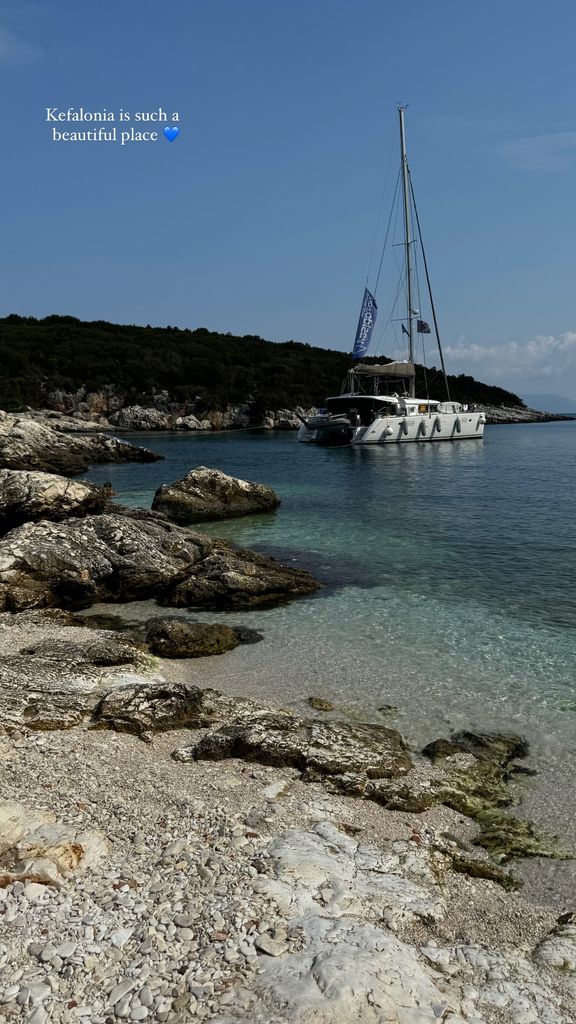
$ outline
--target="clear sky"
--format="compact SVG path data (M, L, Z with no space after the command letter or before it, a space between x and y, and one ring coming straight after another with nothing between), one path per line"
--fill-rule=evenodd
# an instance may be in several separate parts
M0 315L66 313L83 318L158 325L198 326L279 340L294 339L345 350L351 349L383 185L394 181L397 156L397 103L406 103L409 153L449 368L523 392L554 392L576 399L576 60L576 4L569 0L171 0L0 0L0 109L2 120L0 247ZM180 137L140 143L52 142L45 108L179 112ZM378 296L383 310L394 282L384 282ZM93 130L95 125L64 123L57 130Z

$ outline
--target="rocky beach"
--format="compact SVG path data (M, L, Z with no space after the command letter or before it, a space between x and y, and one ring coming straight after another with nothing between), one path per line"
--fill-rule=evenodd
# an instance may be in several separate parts
M210 662L261 639L259 632L224 623L223 612L269 607L312 595L322 586L308 571L200 532L204 522L272 512L280 502L273 490L200 466L159 488L151 510L118 506L101 487L70 479L95 461L154 460L154 454L100 432L78 433L66 420L2 415L0 422L0 712L0 1015L10 1022L112 1024L117 1020L183 1023L196 1018L227 1024L240 1020L263 1024L365 1024L567 1024L576 1020L576 907L559 912L521 889L514 864L524 857L563 858L574 852L513 810L516 779L531 775L529 746L521 735L461 729L414 749L390 722L352 720L312 692L306 716L276 704L211 688ZM137 630L114 615L114 604L154 599L156 613ZM196 622L175 618L169 609L197 610ZM95 603L108 607L110 616L86 614Z

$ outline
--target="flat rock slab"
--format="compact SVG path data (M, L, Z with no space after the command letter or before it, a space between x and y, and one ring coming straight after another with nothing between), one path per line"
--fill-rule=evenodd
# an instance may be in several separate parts
M37 729L66 729L87 723L105 693L117 685L125 686L144 673L150 673L150 658L132 638L121 633L71 625L67 613L53 610L46 612L27 612L15 616L7 614L0 615L0 726L10 732L24 728Z
M193 748L193 758L200 760L218 760L228 757L239 757L272 765L296 767L301 770L322 775L337 776L349 772L360 772L373 779L402 776L413 767L404 738L397 732L379 725L363 724L353 725L341 722L325 722L314 719L304 719L280 712L262 712L247 721L237 721L209 733ZM182 760L191 759L181 752L175 756Z
M256 880L256 889L273 897L291 926L302 931L301 949L284 951L273 938L271 955L264 946L259 962L260 972L252 990L258 996L249 1016L252 1023L302 1024L434 1024L443 1020L452 1024L485 1024L496 1019L525 1024L565 1024L566 1000L560 973L573 970L576 928L569 922L562 924L534 950L436 942L421 945L396 932L401 923L441 921L446 910L438 878L442 873L441 860L433 851L402 841L388 842L383 850L352 840L326 821L309 830L294 828L271 842L268 849L272 865L272 877ZM215 1018L216 1024L231 1024L239 1018L223 1011Z
M183 478L170 485L163 485L155 493L152 507L163 512L176 522L184 524L231 518L273 510L280 504L280 500L272 488L260 483L255 483L232 477L220 471L201 466L191 471Z

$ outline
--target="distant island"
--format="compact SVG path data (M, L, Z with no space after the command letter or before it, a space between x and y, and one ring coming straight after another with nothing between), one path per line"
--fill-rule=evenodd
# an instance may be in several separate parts
M269 412L319 406L328 394L338 394L351 362L350 354L295 341L271 342L254 335L238 336L213 332L204 327L191 330L113 324L105 321L86 322L71 316L53 315L40 319L12 314L0 320L0 408L11 411L43 407L86 418L107 417L123 408L135 406L160 410L184 417L213 418L214 414L242 406L245 420L257 426ZM527 407L520 396L465 375L448 376L452 399L463 403L523 410ZM445 398L444 380L438 368L416 365L416 393ZM389 357L381 356L367 362L383 362Z

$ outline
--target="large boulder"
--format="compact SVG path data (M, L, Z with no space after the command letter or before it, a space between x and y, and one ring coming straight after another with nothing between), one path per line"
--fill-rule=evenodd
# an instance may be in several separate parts
M167 430L173 428L173 421L170 415L155 408L147 408L137 405L122 408L110 416L110 422L119 429L139 431Z
M97 601L127 601L155 597L165 606L249 607L255 604L273 603L316 590L318 585L310 574L248 551L239 551L213 541L207 536L173 526L153 513L132 517L124 510L123 514L107 513L59 523L27 523L13 530L0 540L0 608L13 611L54 606L82 609Z
M40 519L59 520L71 516L82 516L103 511L106 504L106 497L102 489L82 481L72 481L64 477L43 472L0 469L0 534L5 532L27 521L35 521Z
M192 658L209 656L224 653L236 647L240 642L234 629L224 624L192 623L177 619L161 619L151 624L146 635L146 642L152 653L165 658Z
M146 448L139 447L102 433L67 433L47 423L22 416L8 414L0 411L0 462L7 468L19 470L35 469L67 475L73 475L84 471L93 463L137 461L150 462L162 458Z
M201 760L219 760L229 757L241 757L277 766L290 766L320 776L342 776L348 773L360 773L371 779L392 778L405 775L413 766L405 741L399 732L379 725L302 719L285 712L263 712L245 720L235 721L209 733L193 748L193 758ZM182 751L176 756L181 760L187 760L186 756Z
M208 419L200 420L192 414L177 417L175 421L175 426L177 429L189 431L210 430L212 429L212 425Z
M300 595L309 594L317 590L320 585L306 570L287 566L278 560L249 550L235 548L224 541L218 539L213 542L212 549L192 573L172 587L167 598L161 596L158 602L175 607L201 606L214 609L240 609L278 604Z
M98 600L134 600L158 595L188 576L195 564L208 554L212 546L210 539L191 532L178 531L169 524L134 520L129 517L103 513L83 520L74 519L58 524L46 522L27 523L6 535L0 542L0 597L7 610L18 611L26 608L51 606L86 607Z
M183 479L172 484L160 486L155 494L152 507L163 512L176 522L184 524L231 518L275 509L280 503L279 498L271 488L263 484L254 483L229 476L218 470L201 466L189 472Z

